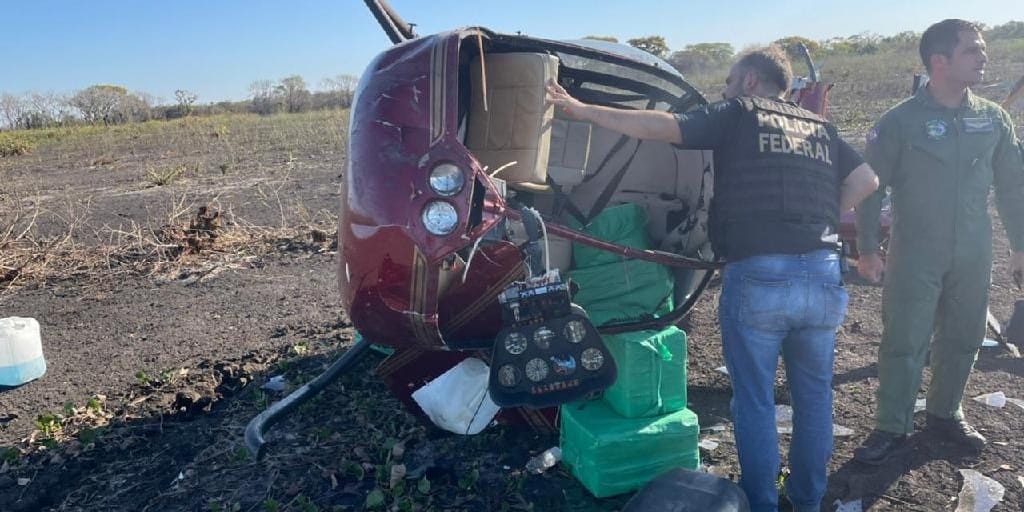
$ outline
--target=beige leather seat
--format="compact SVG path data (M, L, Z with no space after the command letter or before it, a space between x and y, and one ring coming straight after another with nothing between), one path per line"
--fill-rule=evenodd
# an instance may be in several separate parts
M484 55L483 71L478 57L471 64L471 101L466 139L466 145L490 174L507 165L495 176L506 181L511 187L538 190L548 189L546 182L551 140L553 109L545 100L547 82L557 76L558 57L539 53L493 53ZM486 86L486 109L484 92Z
M561 186L563 191L568 192L583 181L587 167L592 127L590 123L556 117L552 120L552 130L549 161L547 169L548 175L553 182Z

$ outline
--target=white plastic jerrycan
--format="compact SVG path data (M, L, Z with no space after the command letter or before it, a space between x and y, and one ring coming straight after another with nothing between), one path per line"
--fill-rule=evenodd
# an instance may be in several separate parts
M34 318L12 317L0 318L0 387L17 387L42 376L46 370L46 364L43 356L39 324Z

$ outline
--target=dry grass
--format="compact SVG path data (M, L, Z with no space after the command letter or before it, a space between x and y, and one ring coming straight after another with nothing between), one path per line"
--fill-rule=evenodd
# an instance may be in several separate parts
M212 269L251 264L268 254L284 248L305 245L327 250L335 239L330 230L335 229L335 219L322 211L319 217L296 226L276 227L255 225L238 218L229 211L222 213L213 206L196 204L183 197L167 211L165 221L157 227L132 223L127 227L112 228L106 227L92 232L93 243L81 243L80 218L71 218L64 235L53 237L40 237L35 234L35 223L40 214L40 210L20 212L4 232L0 233L0 297L26 286L36 286L63 280L81 280L106 279L127 274L173 278L194 273L209 273ZM217 218L212 223L207 212L216 212Z
M0 297L22 286L33 286L66 279L102 279L126 273L175 276L190 268L247 264L279 248L283 239L290 244L333 240L337 216L327 211L312 211L298 199L285 196L282 190L298 167L324 158L324 154L341 155L346 144L347 112L325 111L273 116L231 115L110 127L84 127L12 133L32 139L32 152L0 159L0 175L7 183L0 195ZM101 194L111 192L70 191L92 180L85 173L122 173L127 188L168 187L172 199L146 206L146 218L127 218L117 225L99 220ZM273 225L248 220L234 213L235 205L203 192L200 180L230 179L232 183L255 183L249 200L268 212ZM200 209L218 213L215 226L203 225ZM21 174L21 181L7 178ZM52 185L53 180L70 185Z

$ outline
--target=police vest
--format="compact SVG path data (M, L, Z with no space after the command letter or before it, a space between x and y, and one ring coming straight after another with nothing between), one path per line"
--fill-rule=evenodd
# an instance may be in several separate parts
M795 106L766 98L745 97L738 100L743 109L736 129L724 147L715 153L716 164L714 193L710 218L710 235L716 255L730 261L760 254L797 254L824 248L838 248L838 225L840 190L837 168L833 161L838 152L838 140L835 130L820 116Z

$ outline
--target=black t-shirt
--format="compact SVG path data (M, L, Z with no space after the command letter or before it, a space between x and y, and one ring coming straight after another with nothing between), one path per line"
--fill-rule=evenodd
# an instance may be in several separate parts
M777 100L737 98L707 105L705 108L677 115L682 141L677 147L685 149L704 149L715 151L716 188L722 182L734 183L737 176L728 174L735 164L749 166L751 144L758 145L744 139L760 134L751 134L748 126L752 121L743 116L755 115L750 112L750 101L766 103L765 108L776 109L769 101L778 101L778 111L797 112L797 108ZM732 224L727 228L720 224L717 232L712 229L712 239L716 241L716 253L730 261L734 261L757 254L780 253L802 253L817 249L838 247L837 225L823 224L796 224L760 217L743 226ZM839 138L836 128L830 123L817 124L820 136L809 140L828 144L830 148L823 148L818 144L784 146L783 151L794 148L794 166L808 165L803 157L810 157L815 165L826 165L834 171L837 185L841 184L853 170L864 162L860 155L846 142ZM822 206L798 205L794 209L813 212L827 204L837 210L838 202L822 202ZM824 156L810 153L812 147L825 151ZM838 220L839 212L833 211L828 216ZM807 128L807 124L797 124L795 128ZM839 190L837 186L835 199L830 201L838 201ZM756 190L744 193L757 195ZM719 204L736 204L727 201ZM723 191L716 189L716 196Z
M702 149L721 151L727 147L729 139L744 111L737 98L708 104L704 109L699 109L676 115L682 136L682 143L677 146L683 149ZM828 122L827 129L832 137L838 141L838 156L833 161L840 183L844 180L854 169L864 163L863 158L845 141L839 138L835 126Z

